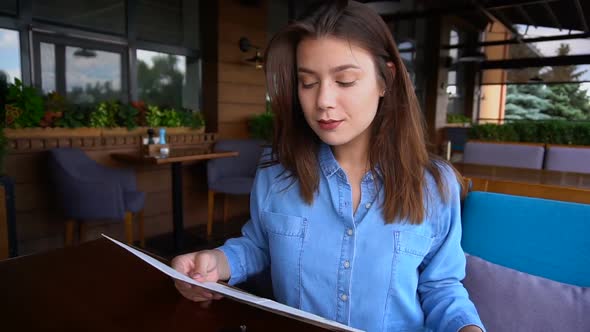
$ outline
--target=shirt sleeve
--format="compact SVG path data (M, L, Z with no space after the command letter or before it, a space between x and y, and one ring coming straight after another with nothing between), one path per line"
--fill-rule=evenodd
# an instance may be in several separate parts
M269 193L271 184L268 173L269 169L265 168L257 171L250 197L250 209L251 219L242 227L242 236L240 237L227 240L223 246L216 248L223 252L227 258L230 271L230 276L229 284L234 285L243 282L249 277L257 274L264 270L269 264L268 240L267 235L260 218L260 212L262 209L262 205Z
M421 266L418 288L422 306L426 316L426 326L434 331L447 332L456 332L468 325L475 325L485 330L474 305L469 298L468 293L460 281L465 277L466 259L460 243L461 239L461 217L460 188L453 171L447 168L443 172L449 195L446 201L440 200L437 215L438 232L431 250Z

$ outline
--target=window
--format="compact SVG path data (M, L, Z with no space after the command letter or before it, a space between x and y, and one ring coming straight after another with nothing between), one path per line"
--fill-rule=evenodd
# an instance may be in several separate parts
M175 55L144 50L137 50L137 63L138 93L139 99L147 103L156 105L180 108L180 107L195 110L199 109L199 99L198 92L201 88L197 85L200 80L198 61L184 56Z
M32 7L33 17L36 19L45 20L72 26L88 28L92 30L109 32L123 35L126 31L125 26L126 22L125 15L125 0L79 0L75 1L67 0L55 0L51 1L39 0L32 0Z
M102 101L109 100L122 99L121 74L122 63L121 54L111 52L75 47L67 46L65 52L67 99L76 104L93 104Z
M41 78L42 90L45 94L56 91L56 84L55 51L55 45L47 43L41 43Z
M446 90L448 97L447 112L448 116L447 121L452 117L460 118L460 115L465 115L465 98L464 79L465 81L463 64L459 59L459 50L456 48L451 48L448 54L451 67L447 73L447 86ZM458 30L452 29L449 34L449 44L452 45L459 44L462 38L460 33Z
M8 82L13 82L15 78L21 79L20 49L19 40L19 32L12 30L0 28L0 80Z
M35 34L35 51L39 55L35 66L38 85L45 94L54 91L66 97L68 101L77 104L93 104L107 100L125 100L126 86L125 81L127 64L123 56L125 48L115 46L69 38L49 36L42 34Z

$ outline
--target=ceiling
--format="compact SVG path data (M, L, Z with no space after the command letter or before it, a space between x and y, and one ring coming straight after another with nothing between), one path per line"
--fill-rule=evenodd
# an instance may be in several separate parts
M557 28L560 29L580 31L588 33L590 24L590 0L448 0L444 1L434 0L402 0L378 1L364 0L365 3L388 3L396 4L400 9L396 12L383 14L384 19L389 20L417 17L427 17L433 15L454 15L463 17L479 27L484 26L491 21L497 21L510 26L517 24Z

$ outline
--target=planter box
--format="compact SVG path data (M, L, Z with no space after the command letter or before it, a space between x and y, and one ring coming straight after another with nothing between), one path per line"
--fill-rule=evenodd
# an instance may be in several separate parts
M7 138L11 139L32 138L44 138L67 137L90 137L101 136L102 128L96 128L85 127L81 128L27 128L17 129L5 128L4 132Z
M74 147L93 150L100 149L140 147L143 138L147 136L148 127L141 127L130 130L126 128L89 128L85 127L72 129L66 128L39 128L5 129L9 149L14 152L23 152L43 150L59 147ZM204 133L204 128L195 129L188 127L167 128L167 140L169 144L187 146L201 145L208 148L215 142L216 133ZM156 132L156 138L158 128L154 128Z
M116 136L147 136L147 131L150 127L140 127L130 130L124 127L108 128L94 128L90 127L72 128L42 128L27 128L17 129L5 128L4 132L7 138L11 139L34 138L80 137ZM189 127L171 127L166 129L168 135L187 134L202 134L205 132L205 128L194 129Z

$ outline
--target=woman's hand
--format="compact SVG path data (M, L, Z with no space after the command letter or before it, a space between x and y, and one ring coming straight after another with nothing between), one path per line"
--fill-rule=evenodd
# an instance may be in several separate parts
M469 325L460 329L459 332L482 332L482 330L478 327L474 325Z
M199 282L216 282L219 280L225 280L229 279L229 269L226 257L220 250L206 250L178 256L172 260L171 266L176 270ZM215 294L208 290L179 280L175 280L175 286L181 294L189 300L197 302L208 301L214 299L221 299L222 295Z

